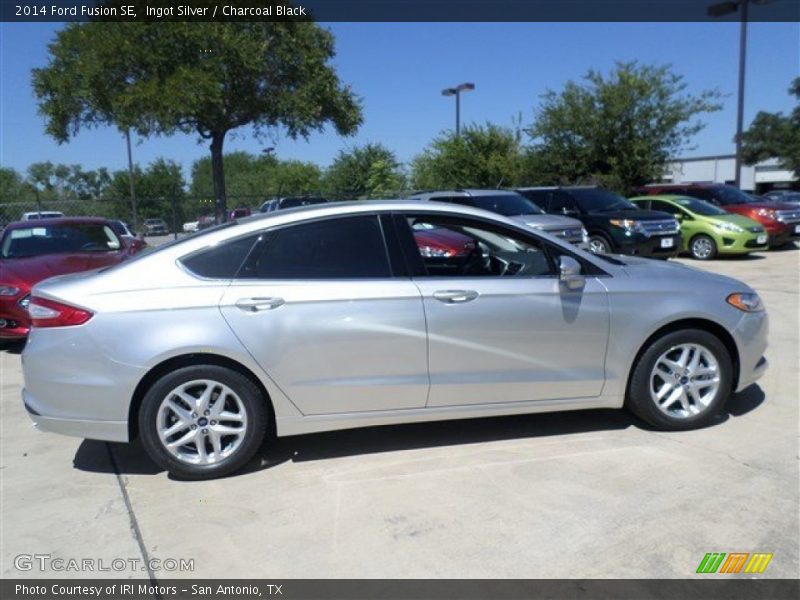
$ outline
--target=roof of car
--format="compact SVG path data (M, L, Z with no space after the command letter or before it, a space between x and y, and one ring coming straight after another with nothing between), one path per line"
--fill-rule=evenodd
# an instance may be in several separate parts
M444 194L472 196L493 196L506 194L513 195L517 193L513 190L499 189L479 189L470 188L466 189L449 189L435 190L419 191L415 192L408 197L423 195Z
M46 218L23 221L16 221L8 224L5 229L14 229L47 226L73 224L108 224L110 220L100 217L54 217L50 218Z

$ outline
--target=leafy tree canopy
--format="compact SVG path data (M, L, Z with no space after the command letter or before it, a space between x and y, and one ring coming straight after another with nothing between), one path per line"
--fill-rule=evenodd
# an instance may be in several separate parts
M83 128L112 124L121 129L131 128L144 137L153 134L194 133L210 142L217 213L221 215L226 211L223 163L223 142L228 132L249 124L257 136L281 130L291 138L304 137L330 123L340 135L353 133L362 121L360 102L349 88L342 84L330 62L334 54L333 34L308 21L274 22L185 22L134 23L94 22L68 24L49 46L50 60L48 66L33 71L33 81L40 108L47 121L47 132L62 143Z
M631 62L620 62L606 75L594 70L589 71L582 82L569 81L561 92L549 91L543 95L534 121L529 130L531 144L530 177L538 179L529 183L576 183L590 180L625 193L640 185L660 178L669 159L686 148L692 137L705 126L696 116L721 109L720 93L714 90L704 91L696 95L686 93L686 82L668 66L649 66Z
M375 143L368 143L362 146L340 151L330 167L326 170L323 181L323 187L326 193L337 199L354 199L377 198L395 193L404 187L405 179L402 167L393 152L381 144Z
M462 129L461 136L456 136L454 132L442 133L412 162L412 178L414 187L418 189L465 188L494 188L522 184L524 157L519 131L488 123L484 125L470 125Z
M780 113L770 113L762 111L757 114L748 130L743 133L742 142L743 159L745 163L751 165L766 159L777 158L782 166L793 171L796 176L800 177L800 77L794 79L788 92L796 97L797 104L790 115L784 115Z

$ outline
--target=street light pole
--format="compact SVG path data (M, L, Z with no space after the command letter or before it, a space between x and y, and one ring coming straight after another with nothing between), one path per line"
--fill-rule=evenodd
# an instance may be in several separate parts
M744 98L747 34L747 20L749 0L741 0L741 14L740 33L739 56L738 88L737 111L737 123L735 143L736 147L735 152L735 186L741 189L741 171L742 147Z
M127 128L125 133L126 139L130 189L133 226L133 232L135 236L138 231L138 225L137 206L135 190L134 175L130 135L130 128Z
M740 28L737 107L737 117L735 143L735 186L741 188L742 137L743 133L744 94L746 63L748 7L751 2L758 4L765 4L770 0L730 0L707 6L707 14L712 17L722 17L740 11Z
M456 104L456 122L455 131L456 137L460 137L460 95L462 91L470 91L475 89L475 83L463 83L456 86L442 90L442 96L455 96Z

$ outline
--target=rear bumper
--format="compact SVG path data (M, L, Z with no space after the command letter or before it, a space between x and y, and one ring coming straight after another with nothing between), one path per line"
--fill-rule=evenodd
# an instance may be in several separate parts
M123 442L129 441L128 423L124 421L100 421L49 416L40 414L36 408L36 400L23 388L22 396L24 405L36 429L40 431L56 433L69 436L106 441Z

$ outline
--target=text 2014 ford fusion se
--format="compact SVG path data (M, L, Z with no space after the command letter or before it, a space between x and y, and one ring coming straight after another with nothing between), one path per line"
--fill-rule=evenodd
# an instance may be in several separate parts
M552 411L625 406L653 425L665 429L688 429L708 424L732 392L752 384L766 369L767 316L756 292L739 281L678 265L631 257L597 256L496 214L469 208L407 201L320 205L271 213L210 229L104 271L56 278L36 285L29 305L34 325L24 352L24 402L35 424L43 430L103 440L128 441L138 436L155 462L179 477L198 478L219 476L240 469L254 454L270 429L280 436L373 425ZM463 252L423 252L414 232L447 232L452 239L465 240Z

